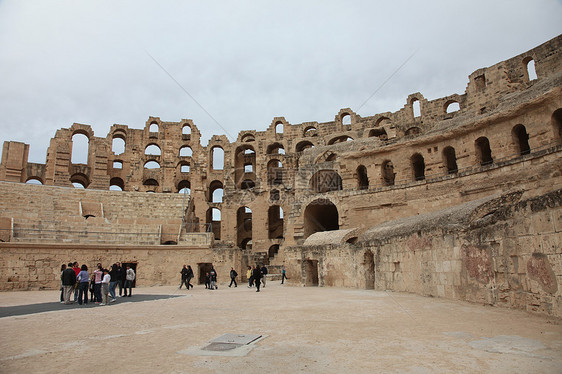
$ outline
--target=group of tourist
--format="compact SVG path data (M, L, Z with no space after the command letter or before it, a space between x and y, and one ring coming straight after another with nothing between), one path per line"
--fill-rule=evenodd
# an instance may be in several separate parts
M268 274L268 270L266 266L262 264L261 268L257 265L253 268L248 265L247 275L249 288L256 287L256 292L260 292L260 285L266 286L266 275ZM180 272L181 276L181 282L179 288L180 290L184 284L188 290L194 286L190 283L194 275L193 271L190 265L184 265ZM211 269L205 273L205 289L215 290L218 289L217 280L217 272L212 265ZM230 275L231 280L229 286L230 288L234 283L234 287L237 287L236 279L238 275L235 269L231 266ZM282 285L286 278L284 265L282 271Z
M116 301L116 288L119 287L119 297L123 296L128 297L132 297L132 286L136 276L134 270L128 265L125 270L119 262L113 264L110 270L103 268L101 263L97 264L96 268L90 276L87 264L79 266L78 262L61 265L61 303L70 304L78 302L80 305L88 303L88 290L90 293L90 301L100 305L109 305L110 302ZM71 297L74 292L74 300L71 302Z

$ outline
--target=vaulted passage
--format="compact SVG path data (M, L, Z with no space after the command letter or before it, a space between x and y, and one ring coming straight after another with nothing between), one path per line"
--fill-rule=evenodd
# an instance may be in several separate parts
M306 207L304 215L304 232L305 238L317 232L337 230L339 229L339 218L336 206L328 200L319 199L312 202Z

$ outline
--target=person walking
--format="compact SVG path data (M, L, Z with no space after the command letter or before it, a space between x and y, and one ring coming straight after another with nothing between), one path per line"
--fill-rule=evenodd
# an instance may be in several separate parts
M281 284L284 284L284 280L287 279L286 274L285 266L283 264L282 271L282 279Z
M262 278L261 271L258 265L256 265L252 273L252 277L254 281L257 291L255 292L260 292L260 279Z
M237 287L236 278L238 274L234 269L235 268L231 267L230 274L231 281L229 285L230 288L234 282L235 287Z
M128 265L126 268L126 278L124 286L124 296L127 297L131 297L132 295L132 286L133 282L135 279L136 275L133 269ZM128 295L127 292L127 287L129 290Z
M82 303L87 304L88 302L88 298L89 274L87 270L87 265L83 264L81 267L81 270L78 275L76 279L79 284L79 288L78 286L79 292L78 301L79 305L82 305Z
M187 267L184 263L183 267L180 272L181 276L181 282L179 288L180 290L185 283L187 290L189 290L189 286L187 281L188 271Z
M109 294L111 275L110 277L109 272L107 269L103 269L103 274L104 274L102 279L101 286L102 301L99 305L103 306L105 305L109 305Z
M191 283L191 279L195 278L194 277L194 274L192 269L190 265L188 265L187 268L187 281L186 285L188 290L191 288L193 288L193 286Z
M266 264L262 264L261 271L262 276L261 281L261 282L264 288L266 285L266 275L268 274L268 270L265 265Z
M61 276L61 280L63 285L64 299L64 304L69 304L73 303L70 300L76 281L76 275L73 269L73 264L68 262L67 268L62 272Z
M211 267L210 274L210 281L211 289L218 289L217 282L217 274L214 268L215 267Z
M251 288L253 285L252 270L251 266L248 266L247 273L248 284L248 288Z

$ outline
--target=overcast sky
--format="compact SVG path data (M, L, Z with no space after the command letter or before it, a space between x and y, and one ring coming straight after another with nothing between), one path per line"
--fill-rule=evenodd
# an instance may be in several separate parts
M349 107L363 117L401 109L410 93L421 92L428 100L465 91L469 73L526 51L562 33L562 2L553 0L459 1L289 1L36 1L0 0L0 141L21 141L31 145L29 162L44 163L49 142L58 128L68 128L75 122L91 125L96 136L105 137L114 122L138 129L143 128L150 114L168 122L191 118L201 131L204 146L212 134L226 134L232 142L241 130L265 130L276 116L284 116L292 125L308 121L331 122L341 108ZM375 91L375 95L361 106Z

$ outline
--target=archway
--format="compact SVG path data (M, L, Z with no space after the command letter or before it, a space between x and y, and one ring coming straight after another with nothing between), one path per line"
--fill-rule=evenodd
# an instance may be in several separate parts
M317 232L337 230L339 229L339 217L337 208L331 201L324 199L317 199L309 204L306 208L304 214L304 237L306 238Z

